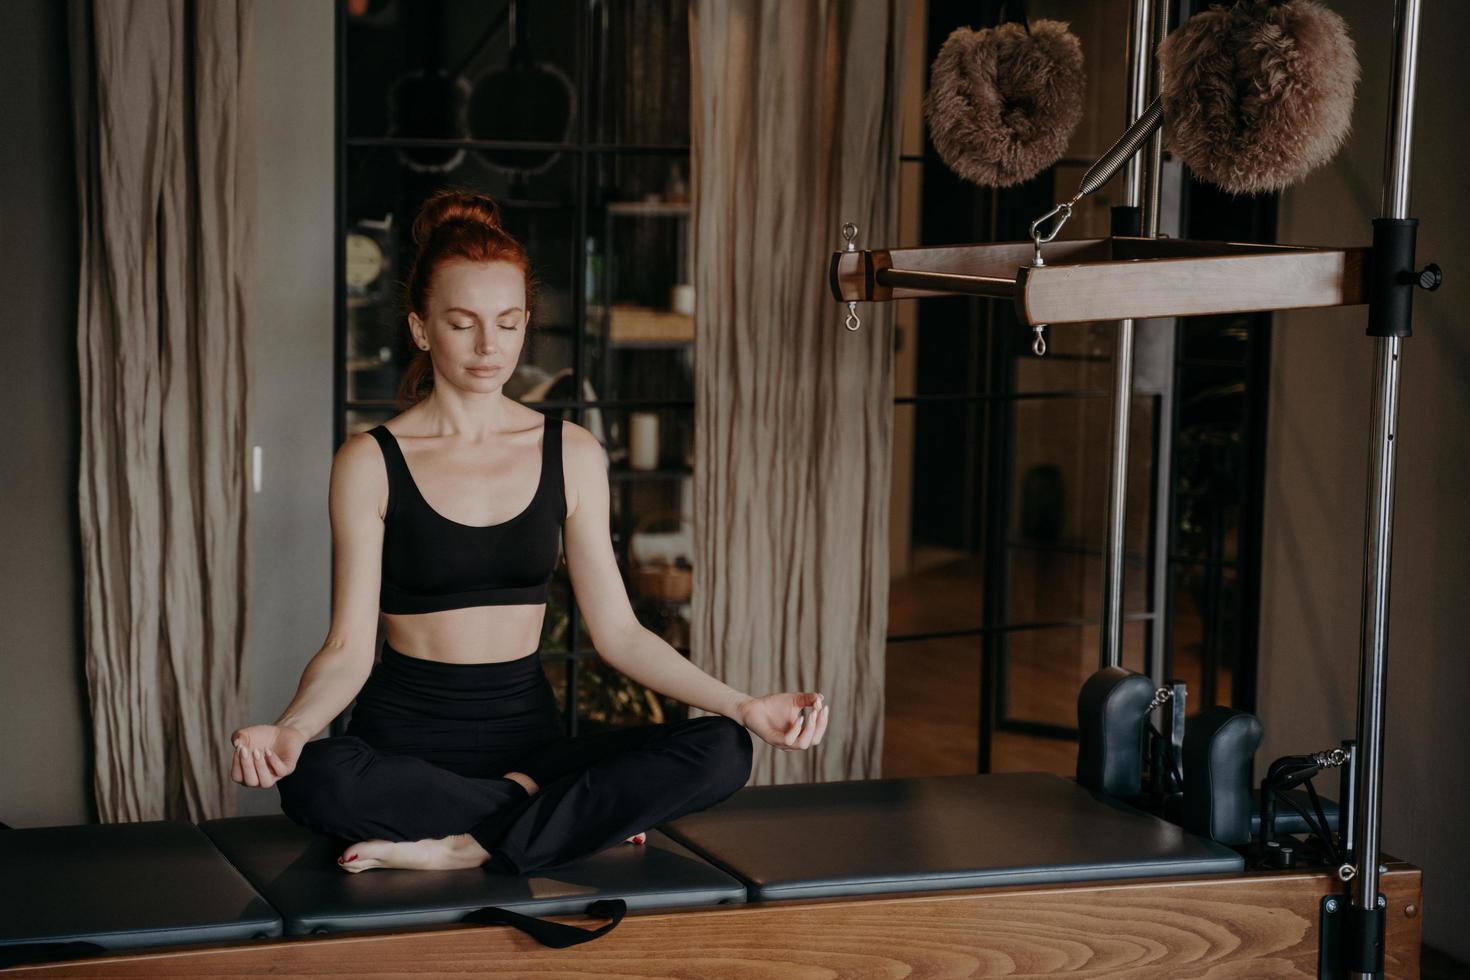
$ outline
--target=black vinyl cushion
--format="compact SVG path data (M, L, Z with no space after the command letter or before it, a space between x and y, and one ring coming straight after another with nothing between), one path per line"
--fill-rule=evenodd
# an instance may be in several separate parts
M1279 803L1276 809L1275 830L1277 834L1308 834L1311 829L1299 812L1285 803ZM1340 808L1336 801L1319 794L1319 800L1330 831L1340 831ZM1310 798L1304 789L1286 790L1283 795L1294 800L1308 813L1314 813ZM1252 796L1250 818L1250 830L1252 837L1258 837L1260 832L1259 794Z
M1144 732L1148 717L1148 707L1155 693L1155 686L1149 677L1118 667L1105 667L1092 674L1079 691L1077 704L1079 737L1076 776L1077 782L1089 789L1117 798L1137 797L1141 791Z
M195 825L180 820L7 830L0 833L0 947L54 943L92 943L107 949L127 949L180 944L221 942L282 935L282 919Z
M200 825L220 849L281 914L286 935L375 929L462 921L467 914L488 906L507 908L529 916L583 914L592 902L605 899L625 899L628 910L695 908L745 902L746 892L742 884L653 829L644 844L619 844L593 855L538 874L511 876L478 869L451 871L372 870L356 874L343 871L335 862L347 842L307 830L283 816L223 818Z
M1255 715L1222 705L1214 705L1203 710L1187 726L1183 748L1184 786L1181 824L1195 832L1224 844L1243 845L1250 841L1252 801L1251 773L1254 757L1263 737L1262 725Z
M663 830L747 883L753 901L1128 878L1238 872L1244 865L1237 852L1049 773L978 774L745 787L716 807L661 824Z

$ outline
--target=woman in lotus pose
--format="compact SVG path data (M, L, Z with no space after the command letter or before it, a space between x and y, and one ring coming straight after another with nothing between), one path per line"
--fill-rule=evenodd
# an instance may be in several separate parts
M829 712L816 691L748 697L703 672L635 620L610 542L608 481L603 447L586 429L520 405L501 391L521 353L531 316L530 266L524 249L503 230L495 203L471 192L441 191L424 203L412 226L417 252L407 283L408 325L420 353L403 380L411 406L389 422L349 438L334 455L329 503L335 560L333 618L325 644L306 666L296 696L277 721L234 731L233 779L251 787L277 786L285 814L313 830L351 840L338 860L343 869L488 867L511 874L529 874L641 836L648 826L715 805L749 779L753 733L780 749L806 749L823 739ZM540 660L539 641L560 533L578 605L600 656L635 682L716 715L568 738ZM356 697L347 734L310 741ZM373 662L379 614L387 630L382 660Z

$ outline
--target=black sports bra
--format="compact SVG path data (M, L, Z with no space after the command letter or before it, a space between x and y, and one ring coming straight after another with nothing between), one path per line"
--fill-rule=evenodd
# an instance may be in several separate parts
M559 532L566 515L561 445L562 420L546 418L543 428L541 473L535 495L525 510L505 522L484 526L465 525L438 514L422 497L393 434L381 425L368 430L380 445L385 461L389 486L382 554L380 610L385 613L412 614L483 605L541 604L547 602L548 586L558 556Z

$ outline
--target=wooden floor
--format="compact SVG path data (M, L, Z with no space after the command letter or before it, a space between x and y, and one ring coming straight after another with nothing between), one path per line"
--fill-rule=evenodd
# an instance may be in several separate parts
M979 772L982 637L970 635L889 644L886 666L884 777ZM1070 728L1076 725L1076 691L1097 665L1100 636L1095 626L1015 631L1008 636L1003 696L1007 717ZM890 636L977 628L982 624L983 566L979 556L920 554L917 571L890 583ZM1018 620L1082 618L1101 601L1101 578L1097 560L1048 568L1044 560L1020 553L1013 559L1012 574L1021 585L1013 590L1013 608ZM1023 734L999 728L993 732L990 771L1046 771L1068 776L1075 771L1075 741ZM1128 623L1124 631L1125 667L1142 670L1145 633L1142 623ZM1176 670L1194 684L1199 674L1198 646L1176 651ZM1058 598L1046 599L1050 589Z

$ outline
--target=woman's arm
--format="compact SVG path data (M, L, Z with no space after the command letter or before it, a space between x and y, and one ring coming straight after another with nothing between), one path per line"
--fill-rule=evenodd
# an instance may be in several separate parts
M325 642L305 668L295 696L275 724L294 728L310 739L329 725L359 692L372 669L377 627L384 517L379 508L387 497L387 478L382 454L371 435L362 432L349 438L334 455L329 494L329 508L334 552L334 587L332 621Z
M329 496L329 509L333 539L334 585L332 620L326 641L305 668L295 696L275 725L260 724L238 729L231 736L236 750L231 765L231 779L248 786L266 788L293 772L303 745L331 722L359 692L372 669L377 626L383 522L379 504L387 498L387 479L382 457L371 436L361 433L348 439L333 458Z
M612 666L646 687L682 702L734 719L770 745L781 749L804 750L822 741L831 711L820 692L782 692L753 697L736 690L705 673L637 621L631 607L611 545L609 522L609 492L604 449L584 428L566 422L564 432L563 467L567 482L568 512L564 530L566 556L576 598L598 653Z
M568 511L564 527L564 548L577 604L599 655L612 666L643 686L690 705L740 721L740 706L751 698L709 675L636 620L611 546L608 481L603 447L587 430L567 421L564 430L563 470L566 476Z

